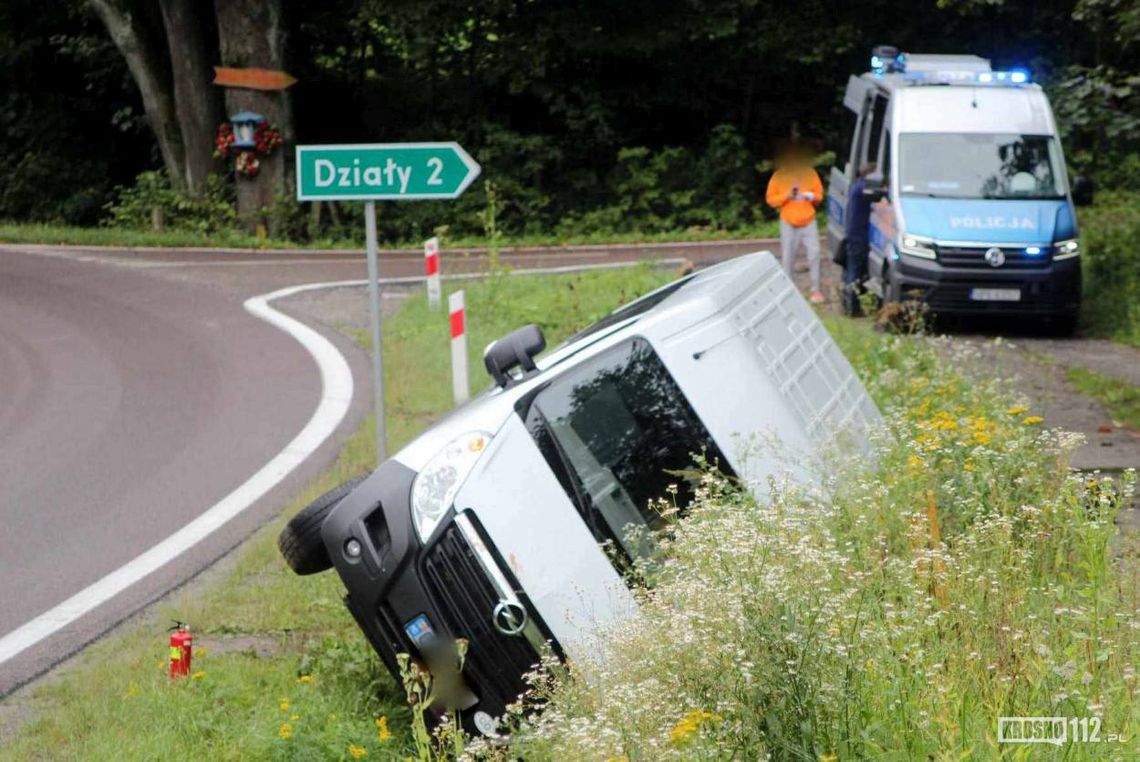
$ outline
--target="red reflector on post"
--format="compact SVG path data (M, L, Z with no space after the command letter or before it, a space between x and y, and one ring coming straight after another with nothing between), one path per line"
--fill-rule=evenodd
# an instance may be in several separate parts
M455 338L462 335L465 331L464 311L462 309L450 313L450 319L451 337Z

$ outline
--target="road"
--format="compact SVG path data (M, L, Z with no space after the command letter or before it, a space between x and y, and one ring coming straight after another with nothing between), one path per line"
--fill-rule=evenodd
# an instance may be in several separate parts
M248 314L241 305L249 297L299 283L364 279L366 262L358 252L285 252L99 249L0 245L0 528L0 642L142 554L202 514L260 469L303 428L321 396L321 380L311 357L293 338ZM369 399L367 360L358 347L325 326L316 326L349 361L357 387L349 413L334 436L280 484L202 542L86 614L0 663L0 697L33 678L205 567L278 512L293 494L332 460L341 441L360 423ZM759 248L771 242L744 241L718 244L599 247L503 252L501 262L512 266L549 267L680 256L702 264ZM415 252L386 252L382 258L381 277L414 277L422 273L422 257ZM446 273L475 272L486 268L485 252L445 253Z

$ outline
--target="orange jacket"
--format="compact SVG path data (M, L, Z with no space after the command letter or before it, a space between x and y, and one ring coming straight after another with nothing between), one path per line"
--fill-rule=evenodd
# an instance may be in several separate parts
M812 168L807 167L800 169L780 169L773 173L767 187L766 202L774 208L779 209L781 219L795 227L803 227L813 222L816 208L823 200L823 190L819 176ZM810 193L814 194L814 200L798 199L791 198L793 188L797 189L799 194Z

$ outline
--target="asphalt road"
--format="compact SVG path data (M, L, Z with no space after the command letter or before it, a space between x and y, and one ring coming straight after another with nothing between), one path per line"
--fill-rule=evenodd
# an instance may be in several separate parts
M321 396L320 378L311 357L293 338L244 312L242 302L249 297L298 283L364 279L366 265L360 252L286 252L101 249L0 245L0 572L0 639L143 553L218 502L278 453L304 426ZM289 498L333 459L340 443L360 423L370 398L366 357L356 346L327 326L315 325L348 359L357 387L349 413L336 434L288 478L206 540L78 620L0 664L0 697L50 668L133 613L202 570L279 511ZM593 247L503 252L502 263L517 267L551 267L652 258L683 257L700 264L769 246L770 242L742 241L717 244ZM410 277L422 274L422 257L416 252L385 252L381 260L381 277ZM486 253L445 251L444 274L485 270Z

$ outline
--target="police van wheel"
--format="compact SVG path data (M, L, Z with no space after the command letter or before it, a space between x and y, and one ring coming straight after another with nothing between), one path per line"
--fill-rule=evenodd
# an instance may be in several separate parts
M321 537L321 528L325 519L334 507L367 477L361 476L340 485L317 498L291 518L279 535L278 548L291 569L298 575L310 575L330 569L332 564Z
M1079 314L1065 314L1053 318L1050 322L1050 326L1053 334L1059 337L1070 337L1076 334L1079 321Z

